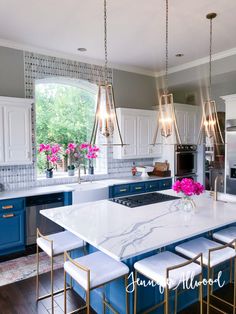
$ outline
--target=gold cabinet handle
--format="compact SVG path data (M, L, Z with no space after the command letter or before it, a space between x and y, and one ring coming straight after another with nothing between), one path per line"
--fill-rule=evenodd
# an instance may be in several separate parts
M13 209L13 205L5 205L7 206L2 206L2 209L6 210L9 209Z
M14 217L14 214L12 213L10 214L6 214L1 217L5 218L10 218Z
M141 190L143 188L141 187L135 187L135 190Z
M120 192L126 192L128 190L126 189L120 189Z

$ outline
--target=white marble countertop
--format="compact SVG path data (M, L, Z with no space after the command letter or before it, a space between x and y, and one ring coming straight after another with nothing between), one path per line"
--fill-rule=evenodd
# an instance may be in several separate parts
M196 208L194 212L190 213L185 213L175 208L176 201L172 201L133 208L129 208L119 204L106 200L44 210L40 213L81 238L103 252L118 260L124 260L168 245L228 224L236 222L236 208L235 204L223 202L216 202L211 199L208 192L203 195L194 197ZM164 193L175 195L175 192L169 190Z
M0 192L0 200L15 198L32 196L35 195L41 195L61 192L65 192L72 191L76 190L83 191L93 190L118 184L123 184L140 182L144 181L155 180L168 179L171 177L165 178L154 176L145 178L137 176L131 177L133 176L127 176L129 177L124 177L111 179L99 180L91 182L83 182L80 184L76 183L60 185L54 185L42 187L34 187L22 190L10 191L6 191Z
M0 192L0 200L10 199L15 198L26 197L38 195L43 195L55 193L65 192L69 192L74 190L74 188L66 185L57 185L53 186L39 187L24 189L25 190L9 191Z

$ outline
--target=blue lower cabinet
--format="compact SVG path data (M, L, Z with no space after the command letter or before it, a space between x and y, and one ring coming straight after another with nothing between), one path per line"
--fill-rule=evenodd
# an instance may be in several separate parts
M0 255L4 255L15 252L20 251L25 249L25 202L24 198L19 198L21 199L16 199L0 201Z
M159 185L159 190L164 190L171 189L172 187L172 179L168 179L164 180L160 180Z
M0 255L4 255L10 253L22 250L25 248L25 211L18 211L14 212L10 212L2 213L0 216Z
M111 198L116 197L120 197L128 195L143 193L155 191L159 191L169 189L171 189L172 185L172 179L151 180L144 182L126 184L110 186L109 189L109 197Z
M134 183L136 184L131 184L130 187L130 193L133 194L138 193L142 193L146 192L145 185L145 183Z

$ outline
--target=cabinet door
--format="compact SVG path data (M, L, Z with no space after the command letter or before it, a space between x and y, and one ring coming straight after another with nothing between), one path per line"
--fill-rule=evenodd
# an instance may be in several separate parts
M5 164L24 164L31 163L31 125L30 108L23 106L15 106L5 106L4 109L5 110L4 119L5 123L4 128L5 132L4 136L5 142Z
M159 129L157 139L156 141L157 145L153 146L150 145L149 148L149 156L152 157L159 157L162 155L162 151L163 145L162 147L163 139L160 131ZM150 122L149 127L149 143L153 143L153 141L157 125L158 122L157 119L156 113L153 114L155 115L149 118Z
M1 213L0 218L0 255L5 252L3 251L5 250L9 250L9 249L24 245L25 243L25 233L24 228L25 230L24 217L24 211L16 211L18 212L13 212Z
M4 118L3 112L3 108L4 107L0 106L0 163L3 163L4 161L4 122L3 118Z
M190 111L186 112L186 142L189 144L194 144L197 142L198 132L197 127L198 121L198 117L197 112L193 111Z
M149 152L151 142L150 135L151 130L150 129L150 118L151 117L143 115L145 116L138 116L137 119L137 155L140 157L148 157L150 150Z
M186 112L181 110L177 110L175 111L176 115L176 118L178 127L181 140L183 144L187 144L186 137Z
M137 137L136 132L137 124L137 120L135 115L131 115L125 114L127 115L122 115L121 120L121 127L123 138L124 143L129 145L122 147L122 156L126 158L138 157L137 156L137 148L136 143Z

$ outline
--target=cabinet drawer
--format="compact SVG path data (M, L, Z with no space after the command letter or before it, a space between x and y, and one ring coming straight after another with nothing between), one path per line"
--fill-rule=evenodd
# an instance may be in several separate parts
M130 185L126 184L122 185L114 186L114 196L126 195L126 194L130 193Z
M25 205L24 198L20 198L16 199L12 199L0 201L0 213L7 211L24 210Z
M171 189L172 185L172 180L170 179L166 180L160 180L159 184L159 188L160 190Z
M135 184L131 184L130 188L130 192L133 193L140 193L145 192L145 184L143 183L137 183Z
M159 181L151 181L153 182L149 182L145 183L145 187L147 192L150 191L155 191L159 190Z
M5 213L1 212L0 217L0 253L2 253L2 251L24 245L25 239L25 230L24 232L25 227L24 220L25 222L24 216L24 212L20 211L12 211L14 212L9 212Z

